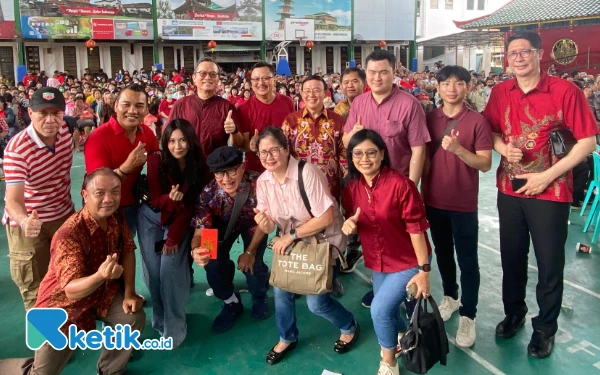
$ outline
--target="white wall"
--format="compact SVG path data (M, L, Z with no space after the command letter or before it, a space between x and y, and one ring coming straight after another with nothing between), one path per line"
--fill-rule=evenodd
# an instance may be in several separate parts
M389 41L394 40L414 40L415 16L415 12L416 0L360 0L354 2L354 8L355 12L354 17L354 33L362 35L362 40L375 41L384 40Z

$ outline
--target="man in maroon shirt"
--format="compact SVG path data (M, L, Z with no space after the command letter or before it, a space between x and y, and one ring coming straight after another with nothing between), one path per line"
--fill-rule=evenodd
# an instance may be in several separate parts
M262 173L264 170L260 161L256 155L257 150L255 144L258 134L268 126L281 126L286 116L294 111L293 100L289 97L275 92L275 80L274 82L275 71L273 65L265 62L258 62L253 66L251 74L252 89L255 94L246 102L238 108L239 115L241 122L240 130L243 137L243 142L237 144L233 143L232 145L251 151L246 153L246 169Z
M429 166L428 171L424 173L421 188L422 192L444 290L444 297L439 306L440 313L444 321L448 320L454 312L460 309L459 327L456 336L456 344L461 347L471 347L476 339L475 325L480 277L477 252L478 248L478 213L479 171L486 172L491 169L491 157L493 145L491 129L486 119L478 113L468 108L464 103L471 77L465 68L458 66L446 66L437 73L438 91L443 101L443 106L427 114L427 123L432 141L428 143ZM462 296L458 300L458 285L456 281L456 263L454 257L454 247L460 269Z
M532 320L534 332L528 347L528 354L535 358L545 358L551 354L558 326L557 321L560 312L563 290L563 273L565 261L565 245L568 231L569 203L572 199L572 180L571 169L586 158L595 149L595 139L598 129L581 90L572 83L540 72L540 64L543 54L541 38L537 33L527 31L510 36L505 49L510 68L516 77L495 86L484 112L493 129L494 149L503 156L497 172L498 204L500 227L500 248L503 272L503 300L506 317L496 328L496 335L506 338L513 337L524 324L528 309L525 302L529 245L532 240L539 270L536 294L540 313ZM551 132L558 129L569 129L577 140L570 152L560 160L550 154L548 141Z
M148 155L160 150L156 137L151 129L142 123L148 111L147 94L142 86L133 84L119 93L115 106L116 115L112 116L108 122L91 133L84 150L86 169L86 173L90 173L99 168L106 167L114 170L119 176L123 183L121 191L120 207L124 210L128 224L134 238L136 233L137 212L138 202L134 195L134 185L140 175Z

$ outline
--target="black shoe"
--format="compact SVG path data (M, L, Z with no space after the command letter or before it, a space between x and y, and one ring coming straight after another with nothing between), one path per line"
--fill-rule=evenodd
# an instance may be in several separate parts
M354 335L351 341L350 342L346 342L339 340L336 341L334 345L334 351L340 354L342 354L348 352L353 346L359 337L360 333L360 326L357 322L356 325L356 329L354 333Z
M369 308L370 308L372 302L374 298L374 293L372 290L369 292L363 297L361 302L364 307Z
M225 332L232 328L236 319L243 314L243 307L239 293L234 293L238 299L238 303L234 303L224 304L222 308L221 312L215 319L212 326L212 331L220 333Z
M333 282L333 289L331 293L333 297L337 298L341 298L344 294L344 290L343 286L340 281L339 278L335 278L335 279Z
M275 347L275 346L271 349L266 358L266 362L271 365L273 365L277 363L283 359L285 357L286 353L290 352L295 349L297 345L297 341L296 341L292 343L286 348L286 349L279 353L274 351Z
M253 320L262 320L266 319L269 315L269 309L268 300L266 296L256 298L254 297L251 299L253 300L251 316Z
M341 273L348 274L354 272L355 269L357 264L363 261L364 261L363 252L360 250L351 250L353 251L348 251L346 259L346 263L347 263L346 267L341 266L340 271Z
M534 358L541 359L548 357L552 352L554 344L555 339L554 335L549 337L544 331L536 330L533 334L527 349L529 356Z
M512 338L517 332L525 323L525 317L519 317L515 315L510 314L505 317L505 319L497 325L496 330L496 335L505 338Z

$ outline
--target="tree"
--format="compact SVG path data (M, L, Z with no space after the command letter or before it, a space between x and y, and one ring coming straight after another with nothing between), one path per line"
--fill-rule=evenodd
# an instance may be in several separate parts
M175 14L171 8L170 3L168 0L159 0L157 6L157 14L159 19L175 19Z

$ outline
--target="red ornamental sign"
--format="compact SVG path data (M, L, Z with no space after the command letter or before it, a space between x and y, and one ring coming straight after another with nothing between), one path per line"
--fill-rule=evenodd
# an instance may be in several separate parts
M114 16L119 15L122 9L118 8L92 7L73 7L57 6L64 15L79 16Z
M208 20L225 21L232 20L238 15L235 13L226 13L208 12L190 11L185 12L194 20Z

